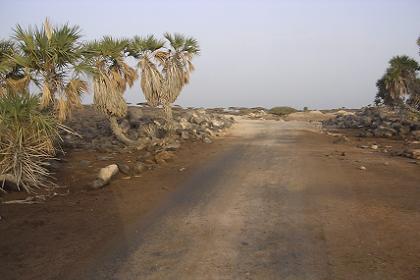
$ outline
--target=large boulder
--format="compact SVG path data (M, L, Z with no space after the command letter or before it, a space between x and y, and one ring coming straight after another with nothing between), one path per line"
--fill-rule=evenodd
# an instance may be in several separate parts
M416 130L412 131L412 133L413 137L417 140L420 140L420 130Z

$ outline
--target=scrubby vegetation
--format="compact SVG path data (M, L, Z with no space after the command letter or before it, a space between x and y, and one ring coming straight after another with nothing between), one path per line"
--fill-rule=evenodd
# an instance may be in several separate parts
M6 182L13 183L18 189L22 188L28 192L32 192L37 189L45 187L51 187L51 183L48 181L49 173L47 168L48 164L48 160L53 158L57 150L57 142L60 138L58 132L60 125L55 117L48 113L39 109L39 101L37 97L26 95L19 95L7 93L0 100L0 179L2 190Z
M157 39L151 35L144 37L136 36L132 39L120 39L107 36L92 42L82 42L79 27L70 25L52 26L47 19L41 27L22 28L19 24L14 30L14 34L9 40L0 40L0 79L1 133L0 182L11 181L29 192L48 185L47 160L55 155L57 141L62 122L69 117L73 109L81 106L81 98L88 90L88 83L93 85L94 107L108 118L112 129L117 138L126 145L138 145L143 139L131 139L122 132L118 119L127 115L127 105L123 95L127 87L133 86L138 77L141 77L141 89L150 106L161 106L170 130L172 119L172 106L183 88L189 81L190 75L194 68L192 64L193 57L199 53L199 46L194 38L178 34L164 34L164 39ZM127 61L130 56L138 61L137 67L130 65Z
M280 106L282 107L274 107L269 110L269 113L280 116L285 116L298 111L299 110L293 109L295 108L284 106Z

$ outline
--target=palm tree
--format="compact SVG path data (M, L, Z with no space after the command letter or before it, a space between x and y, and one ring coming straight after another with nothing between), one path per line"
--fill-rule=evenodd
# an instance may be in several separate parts
M169 44L169 46L165 46L165 42L157 39L151 35L145 38L135 37L130 44L129 53L135 58L139 60L138 66L141 70L141 87L146 99L151 106L162 106L168 125L172 120L172 110L171 105L179 95L184 85L189 82L190 74L194 69L192 62L193 56L199 53L199 47L197 41L191 37L186 37L180 34L171 35L167 32L164 36Z
M164 82L161 99L162 105L166 116L168 120L172 120L172 110L171 105L175 102L184 86L189 83L190 75L194 68L192 61L193 56L198 54L200 50L197 40L191 37L187 37L181 34L175 33L176 34L165 33L164 36L169 44L166 54L160 61L164 78Z
M83 55L87 63L91 68L90 73L93 79L94 103L95 108L102 113L109 119L112 131L119 140L128 145L135 145L140 142L129 139L124 134L119 126L117 118L125 117L127 113L127 105L123 95L127 87L132 86L137 77L136 71L126 63L125 59L127 54L128 40L120 40L105 36L102 40L91 42L85 45Z
M416 80L416 71L420 69L419 65L416 61L412 59L407 56L396 56L389 61L390 66L387 70L384 79L386 89L389 93L390 98L391 98L395 101L402 101L404 97L410 96L413 86Z
M81 95L87 91L87 85L85 81L81 80L79 76L80 64L80 29L76 26L65 25L52 27L46 19L41 29L37 27L25 29L18 25L15 28L13 37L16 41L17 52L13 56L13 62L23 68L27 79L32 81L41 89L41 107L55 111L60 120L64 120L68 115L72 108L81 104Z
M129 55L138 60L137 68L141 69L141 88L147 101L150 105L155 107L161 104L160 95L163 81L163 77L157 65L157 59L164 54L163 50L164 42L155 38L152 34L143 38L136 35L130 42L128 50Z

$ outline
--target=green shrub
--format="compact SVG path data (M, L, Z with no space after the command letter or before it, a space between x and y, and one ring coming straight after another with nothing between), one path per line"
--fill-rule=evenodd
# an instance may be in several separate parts
M274 107L268 111L270 112L268 113L274 114L280 116L285 116L292 113L297 112L297 110L291 107L283 106L279 107Z
M6 94L0 98L0 187L3 188L6 181L14 183L20 191L22 189L30 193L38 189L51 187L50 176L47 168L48 164L48 160L53 158L56 153L56 145L59 138L58 130L59 124L55 118L48 113L40 111L39 106L39 99L35 97L27 95Z

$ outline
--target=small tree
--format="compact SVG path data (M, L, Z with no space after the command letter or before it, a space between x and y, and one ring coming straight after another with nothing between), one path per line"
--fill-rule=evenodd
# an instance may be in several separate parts
M58 131L59 125L55 117L45 112L40 111L38 98L30 95L21 95L6 93L0 99L0 187L3 188L6 181L9 181L15 184L19 190L22 188L30 193L41 188L50 188L52 184L49 179L48 165L47 160L53 158L56 152L56 142L59 138Z

